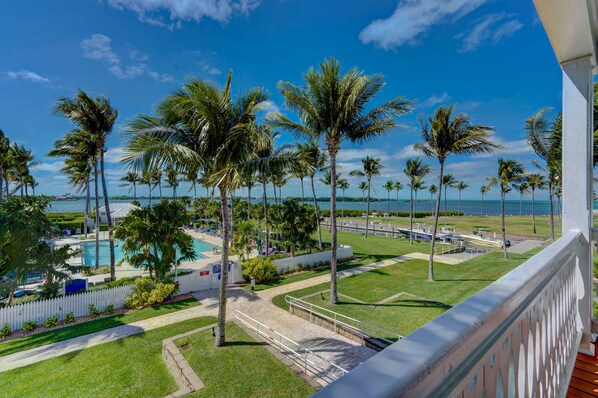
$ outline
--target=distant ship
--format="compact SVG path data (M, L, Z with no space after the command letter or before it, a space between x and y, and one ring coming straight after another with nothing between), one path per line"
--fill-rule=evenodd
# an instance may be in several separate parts
M78 200L69 193L67 193L67 194L59 196L55 196L53 200L57 201L74 200Z

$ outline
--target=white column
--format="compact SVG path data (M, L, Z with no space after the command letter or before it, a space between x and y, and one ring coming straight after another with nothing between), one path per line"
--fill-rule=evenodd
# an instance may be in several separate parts
M578 274L582 277L578 287L579 309L583 330L580 351L593 355L594 347L591 340L593 257L591 241L593 183L593 78L591 61L590 56L562 64L563 74L563 151L562 166L563 218L562 231L577 230L582 232L584 238L581 249L577 256Z

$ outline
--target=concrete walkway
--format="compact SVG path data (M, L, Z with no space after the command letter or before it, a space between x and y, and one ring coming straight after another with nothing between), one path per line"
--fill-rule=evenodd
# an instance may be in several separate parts
M523 254L538 247L542 246L543 242L539 240L525 240L523 241L518 243L508 248L508 252L513 253L519 254Z
M317 352L328 360L336 363L346 369L350 369L372 356L375 352L318 326L309 323L275 306L271 299L277 295L331 281L328 274L258 292L250 292L238 287L233 287L228 290L227 311L227 320L234 320L234 310L239 310L270 326L280 333ZM18 368L58 356L140 333L171 324L202 316L216 316L218 311L218 289L213 289L194 293L195 297L202 302L202 305L117 327L23 351L0 357L0 372ZM404 257L398 257L338 272L338 277L342 278L395 264L404 261Z

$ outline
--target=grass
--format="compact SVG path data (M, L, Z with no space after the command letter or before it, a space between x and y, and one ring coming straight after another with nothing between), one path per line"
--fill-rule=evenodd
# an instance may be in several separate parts
M138 310L134 310L121 314L81 323L24 337L6 341L0 343L0 357L16 352L25 350L57 342L95 332L154 317L189 308L200 305L200 302L192 298L187 299L154 307L150 307Z
M288 293L294 297L301 297L314 293L324 291L323 296L317 295L305 299L318 305L403 335L410 333L450 308L440 302L452 307L510 271L532 256L541 249L536 249L523 255L511 254L508 260L503 259L501 252L493 252L458 265L435 264L435 282L427 282L427 261L412 260L338 280L338 292L368 303L360 303L340 297L341 303L337 305L329 304L328 283ZM372 304L401 292L406 292L438 303L405 297L377 306ZM279 295L273 299L274 304L286 310L288 306L284 300L284 295Z
M505 219L507 234L517 235L538 238L550 238L550 229L549 216L536 216L536 224L537 234L533 233L531 216L509 216ZM490 232L497 232L497 237L501 230L501 216L453 216L447 218L447 226L454 226L460 231L471 234L474 230L483 229ZM409 226L409 217L390 217L384 218L376 217L369 220L376 221L382 225L386 225L390 224L405 227ZM414 225L417 223L426 223L429 227L433 225L434 217L425 217L414 219ZM555 216L555 234L560 237L561 226L558 222L558 216ZM350 218L350 220L359 222L365 224L365 220L361 218ZM439 217L439 229L444 225L444 217ZM348 218L341 221L349 220Z
M185 344L190 344L189 348L181 352L204 383L205 388L189 395L189 397L217 397L221 398L234 397L267 397L271 398L294 397L306 397L314 393L314 389L307 384L285 365L256 342L235 324L227 323L226 328L227 345L220 348L215 348L211 330L200 332L178 340L174 342L179 347Z
M338 242L342 244L352 246L354 251L354 255L360 260L344 264L338 266L339 271L406 254L416 252L427 253L429 250L429 243L419 242L415 242L412 246L407 239L387 238L388 237L370 235L367 239L362 235L355 233L338 231ZM329 270L325 270L309 271L305 271L288 275L282 276L278 279L256 284L255 289L257 291L288 284L323 275L329 274ZM331 241L330 233L326 230L322 230L322 237L323 241ZM249 286L244 287L249 290Z
M80 397L163 397L177 390L178 386L168 370L162 358L162 340L166 338L214 323L216 319L212 317L204 317L178 323L64 355L11 371L0 373L0 384L4 392L10 392L10 397L65 397L69 396ZM234 374L239 372L233 371L231 367L229 371Z

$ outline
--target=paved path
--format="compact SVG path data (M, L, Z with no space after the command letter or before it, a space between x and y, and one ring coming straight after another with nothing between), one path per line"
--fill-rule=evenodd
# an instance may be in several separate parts
M542 246L543 242L539 240L525 240L514 245L509 248L508 247L508 252L519 254L523 254L529 251L538 247Z
M327 359L349 370L376 353L344 338L292 315L272 304L272 297L330 281L330 274L317 277L257 292L250 292L238 287L229 288L227 304L227 320L233 320L236 308L246 313L292 339L314 350ZM195 292L194 297L202 301L202 305L117 327L0 357L0 372L11 370L79 350L119 339L171 324L202 316L217 316L218 306L218 289ZM338 277L343 278L401 262L404 258L398 257L379 262L361 266L339 272Z

